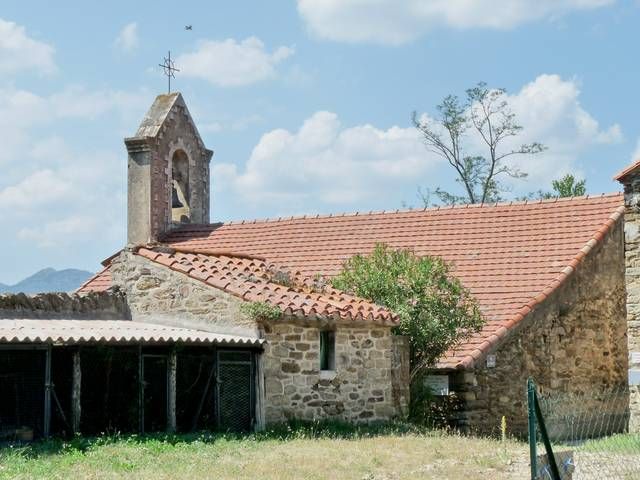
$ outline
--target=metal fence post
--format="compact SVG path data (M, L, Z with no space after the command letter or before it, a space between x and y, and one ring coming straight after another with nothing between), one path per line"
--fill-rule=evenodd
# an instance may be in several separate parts
M546 427L537 396L534 390L534 402L535 412L545 448L553 480L561 480L559 471L550 440Z
M529 378L527 382L528 415L528 431L530 454L531 480L537 480L537 454L536 431L535 402L535 384L532 378Z

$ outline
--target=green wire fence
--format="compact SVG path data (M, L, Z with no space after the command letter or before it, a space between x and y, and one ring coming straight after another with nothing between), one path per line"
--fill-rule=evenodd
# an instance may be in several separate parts
M532 480L546 479L555 480L640 479L640 429L634 432L629 403L640 393L635 387L621 387L583 393L539 393L533 380L529 379L527 387L529 426L529 440Z

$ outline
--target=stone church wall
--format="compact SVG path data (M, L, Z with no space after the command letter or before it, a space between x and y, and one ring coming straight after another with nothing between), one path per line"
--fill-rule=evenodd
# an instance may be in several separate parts
M362 422L388 419L406 414L409 397L408 386L408 341L403 337L391 336L391 327L378 325L353 327L349 325L337 325L336 330L335 373L320 372L319 345L320 329L318 323L304 324L296 318L258 324L244 315L240 309L242 300L126 251L112 262L113 283L126 293L132 320L245 335L259 335L266 339L261 361L263 380L258 380L258 386L264 388L261 398L265 424L273 424L296 418L304 420L333 419Z
M462 428L473 432L493 434L500 432L501 417L506 416L509 433L523 434L527 429L526 382L530 375L544 392L593 393L605 387L625 386L627 382L628 354L626 332L625 286L623 222L619 221L605 239L579 266L569 279L522 322L521 326L510 333L510 338L495 351L496 365L491 369L484 363L473 370L452 375L453 390L461 397L464 405L458 419Z
M248 318L240 312L241 299L220 290L209 287L200 282L134 254L125 251L112 262L113 283L126 293L133 320L177 326L239 335L258 336L258 328L256 322Z
M406 373L397 376L405 381L408 376L408 362L397 364L407 355L402 355L403 350L408 352L408 343L401 338L392 336L390 328L381 326L357 327L338 325L336 329L335 351L336 365L335 371L320 371L319 346L320 330L317 325L306 326L296 323L277 323L264 324L266 343L263 362L265 380L265 418L267 425L293 419L310 420L331 419L358 422L386 420L402 415L406 410L408 399L407 384L392 384L393 371Z

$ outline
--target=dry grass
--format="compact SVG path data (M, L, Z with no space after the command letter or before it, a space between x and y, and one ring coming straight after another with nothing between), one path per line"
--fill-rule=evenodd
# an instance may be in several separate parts
M145 438L131 437L84 440L79 439L69 443L52 442L26 447L0 449L0 478L93 479L129 478L158 480L172 478L261 479L367 479L475 479L480 478L503 479L528 478L527 444L434 433L394 430L386 432L360 432L355 434L307 432L290 432L286 435L271 434L243 437L213 436L165 437Z

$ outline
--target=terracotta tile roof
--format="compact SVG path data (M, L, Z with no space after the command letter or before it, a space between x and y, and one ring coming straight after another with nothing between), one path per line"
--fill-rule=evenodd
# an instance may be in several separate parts
M344 261L356 254L370 252L378 241L396 248L411 248L416 254L439 256L452 263L456 275L477 299L487 322L482 332L447 354L440 363L440 368L469 368L503 338L508 331L563 281L624 213L622 194L611 194L602 196L480 206L476 205L406 211L290 218L236 222L221 224L186 226L168 235L164 242L176 248L205 251L231 252L264 258L311 278L316 274L331 276L339 272Z
M20 343L93 344L97 343L120 344L142 343L149 344L183 343L193 345L243 345L258 346L262 344L263 340L252 337L215 333L197 330L125 320L70 320L66 319L10 320L0 318L0 343Z
M165 241L175 247L225 250L260 256L308 276L316 274L333 275L339 272L344 261L357 253L368 253L377 242L384 242L395 248L411 248L416 254L440 256L453 264L454 272L471 291L478 301L487 321L483 331L447 355L439 365L443 368L469 367L493 346L540 301L556 288L623 213L623 197L619 194L592 197L482 206L466 206L395 212L309 217L185 227L170 234Z
M105 291L111 287L112 282L112 278L111 273L107 265L105 268L89 279L82 285L78 289L76 292L77 293L100 292Z
M155 262L248 301L263 302L276 306L286 314L309 318L320 317L324 318L329 317L339 320L358 321L369 321L392 324L397 322L397 318L386 309L363 299L345 294L319 282L279 268L272 264L268 264L261 258L220 253L191 253L187 251L176 251L164 249L139 248L137 254Z
M614 180L621 181L627 176L631 173L639 169L640 167L640 159L635 162L621 171L616 174L613 178Z

